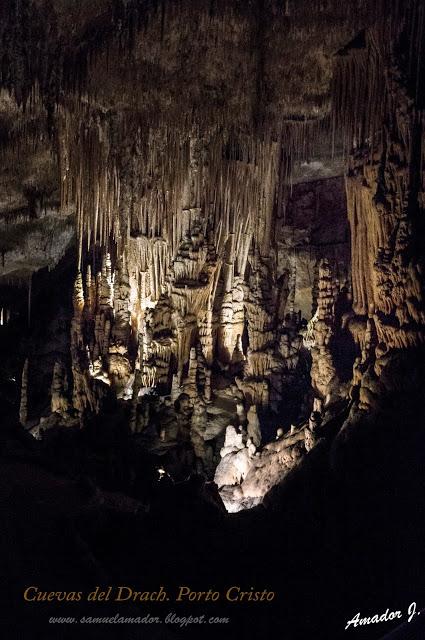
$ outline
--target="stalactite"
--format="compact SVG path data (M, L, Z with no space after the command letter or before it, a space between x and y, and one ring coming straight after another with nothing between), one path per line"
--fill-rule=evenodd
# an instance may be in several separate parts
M92 276L91 270L91 266L88 264L86 275L85 303L85 308L87 312L87 316L89 320L93 320L94 316L95 309L96 303L96 286L95 281Z

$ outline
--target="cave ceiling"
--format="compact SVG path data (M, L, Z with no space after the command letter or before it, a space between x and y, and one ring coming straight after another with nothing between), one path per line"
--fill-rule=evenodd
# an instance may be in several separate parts
M26 100L33 84L38 80L44 93L55 88L59 94L53 97L66 101L76 90L88 95L91 102L103 109L130 110L143 116L156 114L160 121L171 123L221 113L223 126L251 129L253 125L265 122L272 128L283 121L322 117L328 112L333 56L367 24L376 2L358 0L345 7L333 0L324 2L280 2L273 0L227 2L210 0L186 0L182 2L113 2L100 0L96 2L56 2L52 5L44 1L14 3L4 2L2 26L3 57L2 68L3 83L12 87L19 102Z
M27 210L37 218L37 208L55 214L61 201L60 178L61 133L59 123L65 112L74 122L113 123L115 154L134 154L134 132L150 130L180 140L196 129L198 135L240 138L244 141L269 139L280 140L284 152L299 154L292 170L293 182L302 182L342 174L343 166L338 132L331 147L328 135L322 133L320 125L330 119L332 71L336 54L373 18L374 2L358 0L347 8L334 1L318 2L236 1L128 2L61 0L53 4L42 0L11 1L2 2L0 26L1 73L0 116L0 181L1 187L0 216L9 221ZM26 270L24 255L2 271L3 275ZM3 253L15 245L6 238L1 247ZM305 129L311 125L316 133L306 138Z

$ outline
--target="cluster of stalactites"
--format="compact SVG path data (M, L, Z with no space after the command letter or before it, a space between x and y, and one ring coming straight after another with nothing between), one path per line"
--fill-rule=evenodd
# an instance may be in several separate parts
M406 89L406 106L416 103L420 108L424 107L424 91L425 53L423 45L425 30L422 0L407 0L403 2L387 3L387 7L376 5L379 17L356 37L352 42L339 52L335 66L332 89L332 110L331 117L332 131L341 131L343 139L344 154L349 155L353 149L367 149L372 153L383 140L382 136L389 127L396 127L400 129L400 115L397 103L397 94L394 90L392 79L395 74Z
M237 294L245 275L255 227L255 246L259 258L269 255L273 237L273 213L279 193L276 187L281 169L280 146L274 141L255 142L250 136L235 140L217 133L202 137L196 129L187 133L166 130L152 131L143 139L139 128L136 133L136 153L129 154L117 169L114 128L129 124L96 116L80 125L79 135L74 138L68 115L63 114L64 200L76 197L80 263L92 242L105 247L112 240L126 257L132 324L138 337L141 352L136 365L139 383L149 387L166 378L171 356L177 360L177 376L181 379L183 367L190 361L190 350L198 338L206 364L212 364L214 347L213 306L218 291L222 294L221 329L218 334L218 350L223 362L243 360L242 341L244 314L242 301L243 293ZM172 329L155 340L155 327L146 316L146 310L154 308L162 295L168 295L173 316ZM261 383L255 402L267 404L267 385ZM272 338L270 331L259 345ZM233 317L228 323L226 307ZM252 331L258 331L252 318Z
M425 26L422 3L416 0L398 4L397 14L386 14L386 18L366 30L363 42L359 41L341 56L336 75L334 113L337 123L345 133L347 152L352 151L346 181L348 215L351 231L353 306L355 314L373 319L381 349L403 348L419 344L424 341L425 311L423 295L422 257L425 242L421 224L425 202L425 176L423 169L425 154L424 48Z
M409 100L404 89L394 79L392 87L395 112L392 125L384 133L382 143L374 148L366 159L361 152L352 157L351 168L346 181L348 213L351 228L353 297L353 306L356 313L363 315L373 314L380 342L392 347L401 348L416 345L424 339L425 314L421 267L424 239L418 221L423 214L425 186L419 163L413 148L419 146L420 154L424 154L425 140L423 125L424 113L417 110Z
M145 131L133 121L94 112L87 108L72 114L63 110L60 119L61 199L64 207L75 201L80 266L87 251L96 244L105 247L112 239L125 246L130 235L164 239L167 243L169 259L176 257L183 239L197 228L205 235L208 229L214 229L213 242L219 255L224 253L229 236L234 236L234 251L238 257L236 268L241 274L246 264L252 224L257 221L257 242L261 252L267 254L272 234L272 211L281 192L276 188L281 169L280 144L272 140L258 141L247 135L235 140L227 134L211 131L202 134L193 129L188 131L165 128Z
M380 341L390 346L399 348L412 346L422 341L424 336L425 316L422 275L420 269L420 256L416 256L412 250L415 223L412 219L412 212L399 196L395 201L390 192L382 195L380 202L376 193L376 178L381 157L377 154L380 159L375 165L358 165L352 176L347 179L348 207L351 230L353 267L352 271L353 289L353 305L355 312L361 315L374 314ZM401 165L397 166L397 158L393 155L393 162L386 161L389 178L393 171L394 185L401 186L403 178L408 181L408 165L401 159Z
M284 29L304 30L304 39L314 34L317 23L324 23L331 15L343 29L350 21L355 29L384 9L397 5L397 1L356 0L342 6L338 0L299 2L275 0L263 0L260 12L257 2L237 2L201 0L162 1L150 0L113 0L103 5L95 2L94 7L71 3L66 5L66 14L62 5L53 5L46 0L4 0L0 6L0 52L3 63L0 67L0 84L13 92L19 104L29 107L34 85L40 86L40 100L50 113L64 95L72 94L95 101L97 85L90 82L101 67L103 81L106 69L112 68L115 72L114 59L130 59L135 54L142 29L142 37L153 47L179 35L183 44L195 36L201 42L223 42L223 48L235 56L240 56L240 66L245 78L255 78L262 65L272 66L274 59L267 46ZM233 107L233 121L245 125L254 108L249 100L232 105L215 104L213 97L195 105L201 118L222 124L228 110ZM158 116L158 105L149 91L149 82L141 97L136 95L131 98L140 108L149 108L150 121ZM163 109L183 122L194 108L190 101L182 108L176 108L173 99ZM337 39L338 29L328 29L331 41ZM128 68L123 81L133 80L134 76ZM250 56L239 50L249 42ZM260 116L268 105L256 105ZM193 17L196 12L197 31L193 30ZM254 38L256 46L253 56L252 43ZM210 56L215 49L206 47Z
M403 169L410 162L417 163L419 174L418 181L422 188L415 196L423 208L423 192L425 188L425 175L421 168L425 157L424 115L425 105L425 50L423 43L425 36L425 23L421 0L408 0L390 5L380 19L364 31L349 45L339 52L335 66L332 93L332 131L340 130L343 137L345 155L354 154L354 160L350 158L350 163L370 165L364 169L371 172L363 180L367 187L375 180L378 188L372 197L381 213L390 213L389 209L406 207L409 188L415 189L414 182ZM348 176L356 175L356 166L350 166ZM383 194L386 189L390 196L387 203ZM413 160L412 151L415 146L415 156Z

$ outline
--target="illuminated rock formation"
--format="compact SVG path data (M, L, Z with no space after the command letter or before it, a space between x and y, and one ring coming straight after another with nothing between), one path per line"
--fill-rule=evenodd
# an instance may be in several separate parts
M34 316L38 277L47 269L74 276L71 316L66 299L61 300L69 326L67 341L46 340L49 366L40 366L34 383L48 387L36 410L46 426L87 426L112 410L133 443L162 458L164 475L185 480L194 470L217 482L230 509L255 505L315 447L322 427L343 404L351 415L377 413L397 383L388 372L424 342L424 171L423 9L420 1L296 2L137 2L55 3L54 7L41 0L4 0L0 8L0 228L1 278L9 287L24 283L27 296L25 330L30 341L38 339ZM10 300L0 300L0 326L8 331L23 318L23 306L8 314ZM20 423L28 425L28 396L32 402L27 360L22 373ZM23 353L7 381L20 379Z
M317 319L314 325L314 345L311 349L312 355L312 365L311 374L313 387L321 398L330 400L331 396L338 392L339 383L335 369L331 344L335 329L335 287L331 267L327 261L323 260L319 267L319 278L317 304Z
M220 490L221 496L228 511L234 512L247 508L251 508L262 502L263 498L272 487L282 481L287 474L298 464L302 457L315 443L313 432L308 427L279 438L274 442L268 444L258 453L249 438L245 446L238 438L232 427L227 427L225 446L221 453L222 459L217 468L214 479Z

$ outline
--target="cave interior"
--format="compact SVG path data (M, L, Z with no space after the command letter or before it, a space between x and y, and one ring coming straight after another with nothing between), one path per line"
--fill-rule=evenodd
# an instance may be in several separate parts
M422 0L107 0L3 0L0 6L0 497L6 517L1 530L2 601L15 631L45 623L49 604L20 612L23 585L48 585L50 589L90 588L94 584L175 584L257 587L277 592L275 600L260 607L221 605L232 616L228 630L206 630L217 638L344 639L344 621L357 611L405 607L425 594L424 565L425 335L425 8ZM363 629L356 637L380 639L396 622ZM181 635L150 632L149 639L188 637L189 628ZM60 638L75 637L66 628Z

